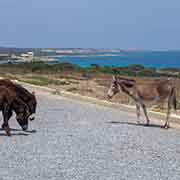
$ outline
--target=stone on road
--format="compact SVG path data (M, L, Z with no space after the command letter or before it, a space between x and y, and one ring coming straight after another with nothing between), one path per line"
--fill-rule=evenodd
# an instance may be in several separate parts
M23 132L18 125L13 117L10 121L10 126L12 128L12 137L7 137L4 131L0 130L0 179L3 180L179 180L180 176L180 129L176 128L172 128L168 130L164 130L158 126L152 126L148 127L142 126L136 124L136 117L132 114L118 110L72 100L42 92L37 94L38 98L38 108L36 120L30 123L30 127L28 132Z

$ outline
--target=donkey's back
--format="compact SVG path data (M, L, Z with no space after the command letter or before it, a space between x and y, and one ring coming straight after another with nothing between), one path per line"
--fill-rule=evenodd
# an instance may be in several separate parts
M169 96L172 89L174 87L172 81L168 79L166 80L162 79L164 80L155 80L147 81L139 83L136 83L135 91L138 97L142 99L144 101L151 102L151 101L155 103L162 102L166 100L167 100L168 96Z

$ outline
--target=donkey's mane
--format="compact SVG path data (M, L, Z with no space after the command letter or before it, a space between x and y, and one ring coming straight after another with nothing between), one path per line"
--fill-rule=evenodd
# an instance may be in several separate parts
M6 87L9 87L10 89L14 89L19 96L20 97L25 101L29 101L30 99L34 98L34 95L30 93L30 92L20 85L11 81L12 80L7 79L3 79L1 80L0 81L0 85L2 85Z
M132 88L135 84L136 83L128 82L121 82L128 88Z
M120 77L118 77L118 79L120 82L121 83L126 87L128 88L132 88L135 84L137 82L133 79L131 79Z
M20 96L22 95L22 99L26 100L24 98L26 97L27 100L34 98L34 95L32 94L27 90L23 87L21 85L17 84L14 83L15 86L17 91L18 91ZM21 93L22 93L22 94L21 95Z
M16 92L16 93L18 97L19 98L25 102L23 103L26 103L29 107L30 109L33 108L29 106L32 106L32 103L30 102L34 102L33 104L36 104L36 97L23 87L20 85L11 81L12 80L7 79L3 79L1 80L0 81L0 85L3 86L4 86L15 92Z
M118 77L119 80L129 81L133 82L137 82L133 79L131 79L122 77Z

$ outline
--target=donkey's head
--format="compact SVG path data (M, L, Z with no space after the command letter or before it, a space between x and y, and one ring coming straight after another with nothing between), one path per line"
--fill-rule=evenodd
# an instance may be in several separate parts
M111 98L121 90L124 92L127 92L128 89L128 91L132 88L133 88L136 82L135 80L131 79L129 79L121 77L113 76L113 79L110 87L107 94L108 98Z
M117 76L113 76L112 82L107 94L107 97L110 99L116 94L120 91L120 86L119 88L118 80Z

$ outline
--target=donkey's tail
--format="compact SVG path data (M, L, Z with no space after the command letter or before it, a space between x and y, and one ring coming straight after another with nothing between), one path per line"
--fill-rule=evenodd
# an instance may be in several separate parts
M177 103L176 92L176 88L174 86L171 91L172 103L173 107L176 112L177 109Z

